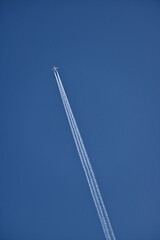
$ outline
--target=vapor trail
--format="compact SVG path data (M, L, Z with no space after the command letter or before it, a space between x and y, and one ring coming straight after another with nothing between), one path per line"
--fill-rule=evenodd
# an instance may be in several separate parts
M102 224L103 224L103 226L106 225L106 223L104 223L104 219L103 218L104 218L104 215L103 216L100 215L99 217L102 217L102 219L101 220L103 220ZM110 239L110 236L109 235L107 239ZM100 206L104 208L104 206ZM110 228L110 226L108 226L108 228ZM61 92L62 93L62 90L60 90ZM94 186L94 189L95 189L95 186ZM93 183L92 181L90 182ZM63 99L62 100L64 102ZM107 227L105 226L105 228ZM108 233L107 233L108 236ZM61 94L62 95L62 94ZM65 105L64 105L65 106ZM66 109L66 108L65 108ZM67 113L67 112L66 112ZM72 129L71 129L72 130ZM91 179L92 180L92 179ZM92 194L93 195L93 194ZM94 196L93 196L94 197ZM98 210L98 209L97 210ZM101 210L101 209L100 209ZM100 213L101 214L101 213ZM107 223L108 224L108 223ZM105 230L105 229L104 229ZM109 229L110 230L110 229ZM110 232L111 232L111 231ZM111 233L112 234L112 233Z
M85 172L92 196L97 210L104 233L107 240L115 240L115 238L109 219L105 208L97 182L90 162L79 131L68 100L61 81L57 70L54 72L63 103L66 113L71 129L74 140L80 157L83 168Z
M106 223L104 223L104 222L104 218L103 220L104 216L105 215L101 216L101 212L100 212L100 216L98 217L103 217L99 220L103 221L103 222L100 222L104 225L101 227L106 228L106 225L105 227ZM113 235L110 228L109 224L107 223L109 230L111 234L111 237ZM62 89L60 89L61 93L60 91L62 97ZM111 239L109 235L107 239ZM104 205L102 205L101 208L104 208ZM93 183L92 178L91 180L92 185ZM62 98L63 104L64 102L64 101ZM64 104L65 109L66 110L67 110L65 106ZM95 189L96 185L95 187L94 185L94 191ZM108 229L107 231L107 236L108 234ZM92 194L93 196L93 191ZM94 195L93 197L95 197ZM99 210L101 211L101 209ZM114 239L113 237L112 239ZM98 212L98 209L97 210Z
M57 81L59 88L60 92L64 106L71 128L72 133L74 138L79 155L86 175L89 186L93 197L93 199L95 203L100 220L107 240L111 240L111 238L110 238L107 226L105 226L106 224L102 211L102 209L98 206L100 205L99 201L95 192L95 186L93 186L93 182L92 178L90 174L90 170L88 168L83 151L83 149L81 147L81 143L79 141L76 130L75 131L75 126L73 126L73 120L69 113L67 108L66 101L64 98L62 91L62 90L59 83ZM57 77L56 78L57 80Z
M82 152L82 157L84 158L84 162L88 171L89 171L89 175L91 180L92 181L90 182L94 184L93 192L97 195L95 197L97 198L98 196L98 206L101 205L100 212L102 212L103 218L105 218L105 220L104 225L108 224L107 232L109 231L111 235L112 239L116 239L115 238L110 222L104 205L98 185L96 181L96 179L89 159L85 148L79 131L77 126L76 121L74 117L68 100L65 92L61 81L58 72L57 73L57 74L59 82L60 88L60 92L61 90L64 97L64 102L65 100L67 107L68 105L68 110L70 113L72 121L73 127L75 129L76 133L76 136L77 134L79 139L78 141L80 145L80 148ZM96 194L95 192L96 190Z

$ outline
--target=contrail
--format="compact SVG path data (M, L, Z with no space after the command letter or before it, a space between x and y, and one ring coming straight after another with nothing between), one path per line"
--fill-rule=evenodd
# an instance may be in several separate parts
M103 218L105 217L102 214L101 208L100 210L99 208L99 204L100 204L98 199L97 198L97 193L95 196L95 186L93 189L93 183L92 179L90 175L90 171L88 170L88 166L86 164L83 151L81 148L79 141L77 138L77 133L75 132L75 128L76 127L72 126L72 120L74 119L70 119L70 118L66 105L64 98L62 95L62 89L60 88L60 91L66 112L69 122L71 126L71 130L74 138L79 155L85 172L90 188L92 194L100 219L102 225L105 233L106 236L107 234L109 240L112 239L109 236L108 230L105 225L105 220ZM59 87L60 87L59 84L57 81ZM74 127L74 131L73 129Z
M115 237L105 208L99 188L90 162L79 131L76 121L74 117L67 97L64 89L59 75L57 69L54 69L54 72L58 86L62 100L66 113L71 129L74 140L77 148L82 165L87 179L92 196L98 213L99 217L105 236L107 240L115 240Z
M105 227L106 223L104 222L104 219L102 218L106 217L106 216L105 217L103 213L103 216L102 216L101 211L102 213L101 209L99 210L98 208L97 211L99 211L99 217L102 217L101 219L103 227L105 232L107 231L107 235L108 235L108 231L110 231L111 235L112 237L112 235L115 236L113 235L112 230L110 224L110 222L109 224L107 221L109 220L108 218L106 222L108 225L109 230L105 230L106 229L106 225ZM105 211L104 205L101 199L101 196L99 196L102 206L101 206L104 211ZM90 189L92 190L92 195L94 195L95 192L94 190L95 190L96 189L97 191L97 186L94 186L94 189ZM95 178L94 180L95 176L92 181L92 177L91 180L91 184L93 184L93 180L95 183ZM62 90L64 90L60 88L60 90L61 96L62 94ZM107 240L108 239L110 239L112 238L108 236ZM62 97L62 101L64 102L63 97L63 95ZM84 156L83 153L84 155L83 151L82 154L83 156L80 157L84 157ZM65 106L66 104L64 106L66 110L67 112L67 110ZM86 157L88 157L86 153L85 152ZM90 169L90 171L91 173L92 169ZM94 199L95 201L99 201L96 199L96 200ZM83 143L84 142L80 143L82 145ZM100 193L95 193L98 194L100 195ZM112 239L116 239L114 237ZM58 85L60 86L59 82ZM63 88L62 84L61 87ZM106 215L108 214L105 213L105 215ZM98 204L97 207L99 207ZM94 197L96 196L93 196L93 198ZM89 174L90 176L90 172ZM93 194L93 190L94 192ZM81 140L82 142L82 139ZM96 205L96 202L95 203Z

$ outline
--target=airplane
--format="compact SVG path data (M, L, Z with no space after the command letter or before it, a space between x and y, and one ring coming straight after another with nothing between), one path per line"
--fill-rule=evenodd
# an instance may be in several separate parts
M58 67L53 66L52 70L57 71Z

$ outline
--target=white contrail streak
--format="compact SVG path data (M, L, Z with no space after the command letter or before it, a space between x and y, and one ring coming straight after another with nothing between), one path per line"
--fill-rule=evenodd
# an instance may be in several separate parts
M83 159L84 159L84 155L82 150L79 144L80 144L78 138L77 140L77 135L73 128L72 121L70 117L67 109L65 103L63 96L62 97L62 101L63 101L66 112L70 125L72 125L71 129L76 145L81 161L87 178L93 198L95 202L95 204L97 208L98 214L101 216L99 216L101 221L103 221L102 223L103 227L105 223L104 222L103 217L99 209L99 205L97 205L97 199L95 200L96 197L94 192L94 188L92 186L92 180L90 176L89 178L90 173L88 173L88 166L87 168L86 164ZM106 233L108 236L108 232ZM108 237L108 239L110 239L109 236ZM105 232L105 229L104 230Z
M63 99L64 99L64 96L62 96L62 89L60 89L60 92L62 97L62 101L63 101L66 112L66 113L69 111L67 109L66 106L65 106L66 104L65 104ZM111 239L110 236L107 236L108 237L107 239ZM72 124L71 121L69 118L70 124ZM105 224L104 222L101 223L103 224L103 227ZM60 88L60 84L57 82ZM91 179L91 182L93 184L92 179ZM104 208L104 206L102 205L102 208ZM92 192L94 191L91 188ZM67 117L69 117L67 113ZM75 141L77 141L74 137ZM112 233L110 229L109 230L111 232L112 235ZM102 217L104 217L103 215ZM102 219L104 221L104 219ZM114 239L113 237L112 239ZM73 127L73 126L70 126ZM71 128L72 131L72 128ZM82 154L83 154L83 151ZM108 223L107 224L109 225ZM107 226L110 227L110 226ZM98 211L98 209L97 210ZM62 87L63 87L63 86ZM73 133L73 132L72 132ZM84 157L84 156L83 156ZM97 187L96 188L97 188ZM93 194L92 194L93 195ZM94 197L94 196L93 197ZM108 234L107 234L108 235Z
M97 189L96 198L98 195L100 203L104 212L104 217L106 218L106 222L108 225L109 230L113 236L113 240L114 239L114 235L112 229L107 213L101 196L96 179L89 160L86 150L84 146L83 141L82 139L79 131L74 117L66 95L61 81L59 75L57 71L58 80L59 78L59 83L62 89L66 103L67 106L68 104L68 111L70 112L72 121L74 126L73 126L77 133L79 140L80 148L82 148L82 154L84 158L84 160L87 166L87 170L89 167L89 175L91 175L91 181L93 181L95 185L94 188L94 193Z
M82 165L88 182L93 199L98 213L99 217L105 236L107 240L115 240L115 237L105 208L99 188L90 162L79 131L68 100L65 92L59 75L57 70L54 72L58 86L62 100L66 113L71 129L74 140L77 148Z
M100 208L99 210L99 204L100 204L98 199L97 198L97 193L95 196L95 187L93 187L93 183L92 179L90 175L90 171L88 170L88 166L86 164L83 151L81 148L79 140L77 138L77 133L75 131L74 132L75 128L72 123L72 118L71 120L66 105L63 95L62 97L62 90L60 87L60 91L66 112L70 125L72 125L71 128L72 133L75 141L80 158L86 175L90 188L92 194L100 219L102 225L105 233L106 236L107 234L107 239L110 240L112 239L109 236L108 230L105 225L104 217L101 212L102 212ZM59 83L57 81L58 85L59 87ZM74 129L73 131L73 127Z

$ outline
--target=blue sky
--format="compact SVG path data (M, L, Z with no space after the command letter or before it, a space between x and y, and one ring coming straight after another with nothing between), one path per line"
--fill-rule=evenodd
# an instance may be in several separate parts
M1 70L0 93L1 117L0 186L0 240L41 240L45 239L68 240L76 239L93 240L105 239L103 233L79 158L76 150L51 67L57 65L92 164L117 240L160 240L160 192L159 188L160 180L160 110L159 106L160 100L160 1L43 1L0 1L1 56L0 60Z

